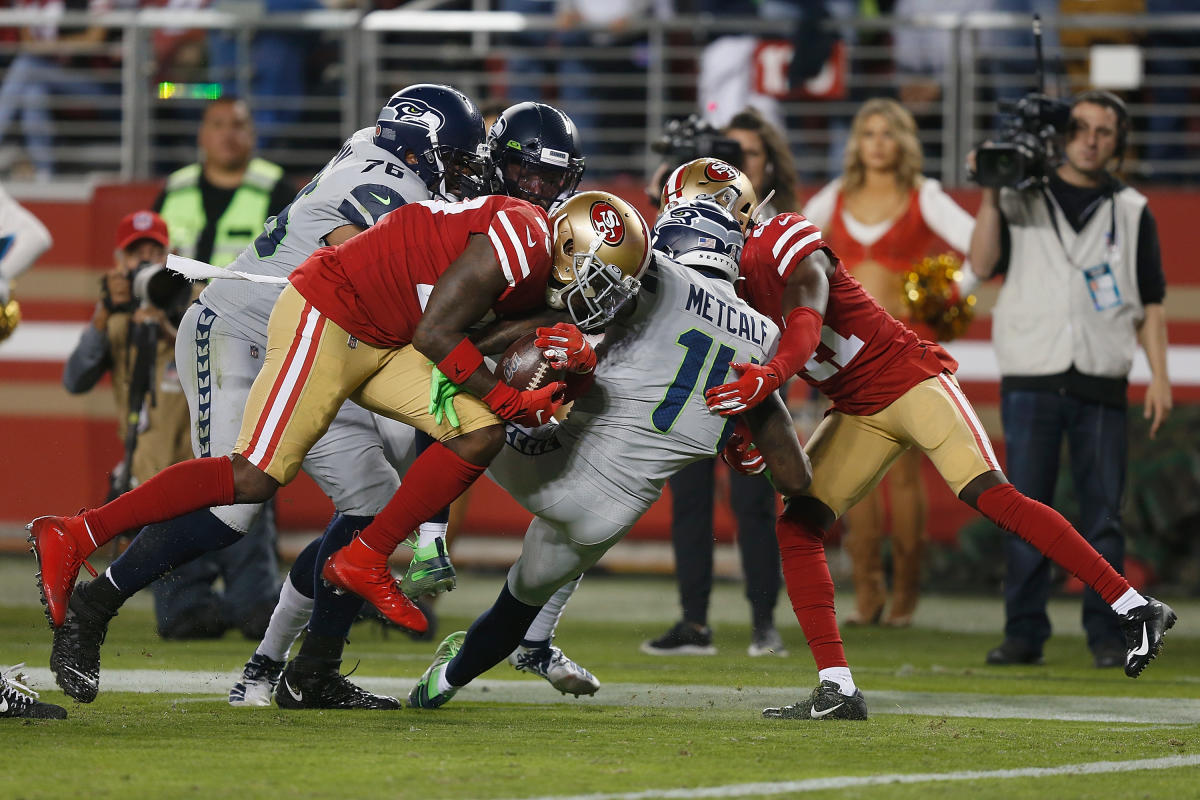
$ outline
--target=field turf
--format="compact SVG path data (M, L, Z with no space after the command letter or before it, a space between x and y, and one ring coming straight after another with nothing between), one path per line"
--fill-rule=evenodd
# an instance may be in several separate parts
M1047 648L1045 667L984 667L981 656L999 640L1000 602L994 598L925 598L911 630L847 629L847 653L871 710L867 723L762 720L760 707L794 701L816 685L815 669L784 596L777 615L790 657L749 659L746 605L736 584L719 584L712 599L718 656L658 658L639 653L639 643L664 631L677 614L673 583L663 579L588 578L568 610L557 641L567 653L594 671L604 684L595 698L563 698L542 681L501 665L438 711L308 712L230 708L222 697L254 645L233 634L210 642L169 643L156 639L147 600L137 597L113 623L104 651L100 699L90 705L74 704L56 690L46 670L50 636L22 560L0 559L0 665L22 661L42 699L68 706L66 722L0 722L0 798L111 797L565 798L734 797L994 798L1200 798L1200 603L1164 596L1182 614L1164 653L1137 681L1092 666L1078 626L1078 599L1053 601L1056 634ZM354 629L346 666L367 687L402 697L425 667L435 646L363 622ZM500 574L468 574L440 606L442 634L464 627L499 591Z

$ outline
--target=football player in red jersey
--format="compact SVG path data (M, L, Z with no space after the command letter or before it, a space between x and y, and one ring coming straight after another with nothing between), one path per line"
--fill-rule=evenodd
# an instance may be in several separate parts
M119 532L215 505L264 501L295 476L305 455L346 399L425 431L438 441L416 459L403 486L359 538L328 561L323 574L333 584L363 596L399 626L420 632L428 626L420 610L400 592L387 566L387 557L416 526L462 493L480 475L504 443L504 419L534 425L549 418L562 401L561 383L522 393L498 381L467 334L472 327L494 317L558 307L583 328L602 326L633 295L649 254L645 224L634 208L606 193L583 193L567 201L551 220L541 208L519 199L497 196L457 202L429 201L401 206L372 228L338 246L321 248L293 272L271 315L266 361L253 386L238 440L232 456L195 459L168 469L109 504L71 517L42 517L30 524L41 571L41 585L53 625L61 625L79 567L92 552ZM458 426L430 409L434 367L465 391L452 399ZM562 215L581 205L592 210L592 227L562 226ZM614 224L625 234L613 240Z
M1126 674L1136 678L1161 649L1164 634L1177 617L1169 607L1134 590L1058 512L1017 492L1003 475L985 432L953 376L958 363L938 344L922 340L883 310L850 275L822 239L819 229L801 215L789 212L757 226L748 238L741 263L746 300L784 329L777 355L767 364L733 364L740 379L711 389L706 397L710 408L724 415L737 414L760 403L795 373L828 396L834 405L806 446L813 468L813 481L806 494L789 498L776 526L786 583L793 606L816 660L821 681L810 697L792 705L763 711L766 718L866 718L866 706L851 677L835 619L832 583L824 557L823 538L837 517L875 486L899 454L914 446L928 456L957 496L1000 527L1023 538L1099 593L1120 617L1127 644ZM736 445L727 457L738 462L747 445Z

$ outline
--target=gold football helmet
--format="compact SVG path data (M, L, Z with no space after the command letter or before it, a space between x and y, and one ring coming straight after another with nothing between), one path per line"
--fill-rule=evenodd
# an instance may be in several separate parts
M547 287L547 304L553 308L567 310L580 329L591 331L603 328L640 289L640 279L651 261L650 236L648 226L636 209L615 195L599 191L588 191L574 195L557 206L550 218L552 259L551 275Z
M13 332L21 320L20 307L16 300L11 300L6 304L0 307L0 343L8 338Z
M753 213L758 203L756 193L748 178L732 165L718 159L706 157L687 162L674 170L665 183L660 203L660 211L665 212L674 204L687 202L698 197L708 197L726 208L736 217L744 233L750 227Z

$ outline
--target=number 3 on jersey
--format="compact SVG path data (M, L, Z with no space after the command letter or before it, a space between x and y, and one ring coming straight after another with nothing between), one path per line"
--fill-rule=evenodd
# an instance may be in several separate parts
M673 381L667 390L663 399L652 413L652 422L655 429L661 433L669 433L687 401L694 392L700 374L714 343L713 338L702 331L694 328L681 333L675 343L686 349L682 362ZM717 349L705 381L704 392L724 382L731 361L735 355L735 350L722 343Z

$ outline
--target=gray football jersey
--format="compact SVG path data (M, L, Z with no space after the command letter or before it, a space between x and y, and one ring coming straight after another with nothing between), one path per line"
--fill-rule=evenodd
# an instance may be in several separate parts
M323 238L337 227L352 224L366 228L375 224L386 214L405 203L429 200L431 195L421 180L396 157L373 143L373 128L365 128L352 135L337 154L295 198L292 203L265 223L263 232L228 268L242 272L286 277L324 243ZM227 321L240 333L265 346L270 313L282 289L282 285L223 279L214 281L202 292L201 301Z
M774 355L780 333L772 321L741 300L728 280L710 277L658 255L644 277L636 311L627 320L611 325L605 335L606 348L596 368L595 385L577 401L557 432L560 443L573 450L573 460L587 463L592 480L613 499L629 507L643 507L656 500L667 478L689 463L715 454L732 426L732 421L708 410L704 400L705 390L728 381L730 362L754 361L762 364Z

